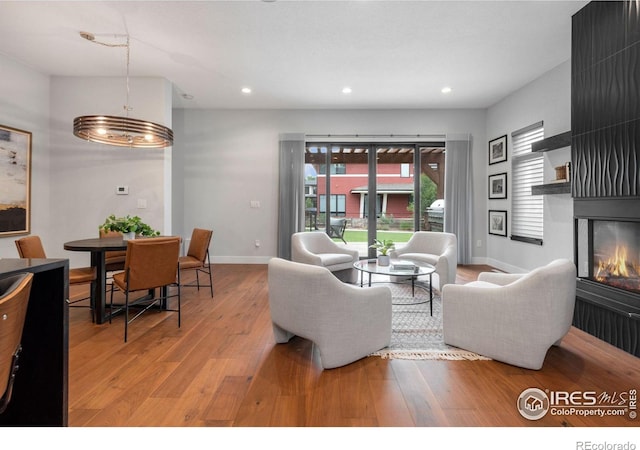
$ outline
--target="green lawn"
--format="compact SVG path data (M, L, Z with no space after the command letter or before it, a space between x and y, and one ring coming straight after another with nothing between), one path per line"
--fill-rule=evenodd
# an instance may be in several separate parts
M394 241L394 243L403 243L408 241L413 234L413 231L377 231L377 238L380 240L388 240L390 239ZM348 242L367 242L367 230L352 230L346 229L344 235L344 239ZM340 241L339 239L336 241Z

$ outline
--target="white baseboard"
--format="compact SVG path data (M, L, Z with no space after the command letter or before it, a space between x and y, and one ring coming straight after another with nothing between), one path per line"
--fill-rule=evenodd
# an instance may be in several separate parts
M213 256L213 254L210 258L212 264L268 264L269 260L272 259L272 256L259 256L255 257L241 256Z
M526 273L530 270L522 268L496 260L488 258L486 264L508 273Z
M507 273L525 273L529 272L529 270L521 268L520 267L505 263L501 261L490 258L484 257L473 257L472 260L472 264L487 265L491 266Z

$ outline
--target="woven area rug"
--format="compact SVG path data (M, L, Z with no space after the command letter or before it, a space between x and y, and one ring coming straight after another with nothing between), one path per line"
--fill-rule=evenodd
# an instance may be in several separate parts
M430 304L423 301L428 299L428 289L416 288L416 297L412 296L410 284L383 283L375 283L389 286L392 292L392 329L391 342L388 347L375 352L370 356L378 356L384 359L441 360L487 360L491 359L472 352L446 345L443 340L442 313L442 303L438 292L434 290L433 316L430 315ZM417 300L424 303L415 304Z

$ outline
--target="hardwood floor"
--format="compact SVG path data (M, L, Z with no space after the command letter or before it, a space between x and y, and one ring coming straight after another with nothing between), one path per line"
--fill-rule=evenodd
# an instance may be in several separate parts
M122 317L115 318L112 324L92 325L88 310L75 308L70 309L69 408L69 425L73 427L111 426L228 427L326 427L444 427L457 426L492 427L638 427L640 421L626 417L560 416L549 414L536 422L523 418L516 409L516 400L523 390L532 387L553 391L587 391L618 393L639 387L640 360L573 327L561 346L550 349L541 371L526 370L493 361L435 361L383 360L377 357L369 357L344 367L325 371L319 368L317 351L309 341L295 338L287 344L274 344L268 306L267 270L265 265L214 265L214 297L210 298L208 289L183 288L182 326L178 329L176 312L147 312L129 327L129 343L124 344ZM463 283L475 279L479 271L491 269L485 266L459 267L457 283Z

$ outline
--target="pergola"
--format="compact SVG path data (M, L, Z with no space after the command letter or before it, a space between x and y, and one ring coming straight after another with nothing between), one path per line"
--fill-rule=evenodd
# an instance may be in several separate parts
M331 149L331 164L367 164L369 151L373 148L376 152L377 162L381 164L406 163L412 164L414 160L414 151L420 151L421 173L425 173L437 185L437 198L444 198L445 149L443 144L439 145L403 144L394 145L386 144L309 144L305 150L305 163L321 165L326 163L326 150Z

